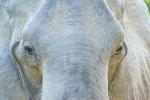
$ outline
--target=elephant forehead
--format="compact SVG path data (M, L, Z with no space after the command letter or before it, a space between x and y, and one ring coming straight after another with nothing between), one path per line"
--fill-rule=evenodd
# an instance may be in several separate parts
M110 38L115 39L115 37L121 36L121 32L122 34L123 32L122 28L119 23L116 19L111 13L111 12L108 8L106 3L102 0L98 1L97 0L92 2L87 0L79 1L78 0L73 2L74 3L69 2L69 0L60 1L58 0L54 1L52 0L53 2L51 5L49 2L43 3L39 9L32 18L28 22L25 27L23 32L24 34L24 38L30 38L30 40L38 39L38 40L47 38L51 39L62 38L66 36L66 35L75 34L82 34L90 36L88 37L92 37L97 38L100 34L102 34L101 37L106 37Z

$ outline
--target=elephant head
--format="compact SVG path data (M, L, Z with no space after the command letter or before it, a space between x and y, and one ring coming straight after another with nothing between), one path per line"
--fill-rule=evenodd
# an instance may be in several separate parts
M92 1L88 0L45 0L41 5L38 10L32 18L28 22L24 28L22 35L22 39L13 46L12 52L15 59L18 65L18 70L24 86L28 95L34 100L42 99L43 100L109 100L108 93L120 63L124 57L126 53L126 46L123 40L123 30L120 24L110 10L105 0L96 0Z

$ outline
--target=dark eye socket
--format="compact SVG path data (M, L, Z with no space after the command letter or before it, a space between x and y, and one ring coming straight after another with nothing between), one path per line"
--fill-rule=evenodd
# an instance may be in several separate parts
M116 50L115 54L119 54L123 49L124 45L124 41L122 42L121 43L116 49Z
M120 45L119 47L118 45L118 49L117 47L115 54L118 54L124 50L125 50L125 54L126 52L125 56L126 55L128 51L126 43L123 41L122 41Z
M30 43L26 41L24 44L24 49L29 55L33 55L34 51L32 44L30 44Z
M123 48L123 46L121 45L116 49L116 53L122 52L121 51Z
M32 47L30 46L24 46L24 48L27 52L32 53L33 51Z

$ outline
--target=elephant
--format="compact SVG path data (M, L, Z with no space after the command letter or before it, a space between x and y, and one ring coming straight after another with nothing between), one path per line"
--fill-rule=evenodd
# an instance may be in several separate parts
M25 90L23 88L22 83L19 77L19 73L16 70L16 65L14 61L11 56L12 55L10 51L11 44L15 43L17 40L21 38L21 34L20 34L24 26L26 21L31 17L34 11L38 5L38 0L35 1L33 6L32 2L35 0L19 0L19 3L18 0L0 0L0 70L1 68L0 73L0 100L27 100L27 98L25 94ZM29 9L25 9L28 5ZM20 9L17 9L18 8Z
M0 99L5 100L149 100L150 96L150 74L149 59L150 22L150 18L145 4L143 0L92 0L46 0L1 0L1 11L6 17L2 17L6 20L0 20L3 23L0 26L0 42L0 48L1 46L0 55L0 67L6 71L0 71L0 82L1 86L0 95ZM6 28L3 28L4 24ZM140 9L136 8L140 7Z

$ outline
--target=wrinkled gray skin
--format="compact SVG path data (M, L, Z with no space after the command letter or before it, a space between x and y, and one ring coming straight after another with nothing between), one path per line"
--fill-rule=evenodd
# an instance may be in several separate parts
M11 58L11 54L9 50L9 45L11 37L11 34L9 28L9 16L8 16L6 11L2 6L1 4L0 6L0 100L26 100L26 95L24 95L24 91L21 87L21 86L16 70L15 66L16 66L14 61Z
M28 10L25 14L25 6L29 5L30 4L29 0L28 0L27 4L22 2L25 0L20 1L20 2L13 0L0 0L0 70L0 100L27 100L27 98L24 92L25 92L21 84L21 82L18 75L15 63L11 56L12 55L9 49L12 46L9 46L12 41L18 40L18 39L20 36L18 33L20 34L23 28L25 23L31 14L31 10L32 6L35 8L35 7L36 6L30 5ZM16 9L18 8L23 8L21 9ZM33 13L34 9L32 9L32 11ZM35 5L37 4L35 1ZM34 0L32 0L33 3ZM21 14L22 13L24 14Z
M148 12L142 0L128 0L124 1L120 0L108 0L107 2L104 0L75 0L77 1L69 0L45 0L41 1L27 0L28 1L20 0L5 0L8 2L1 1L1 6L0 13L2 12L4 20L0 20L1 24L0 25L0 47L1 45L0 54L0 69L1 67L0 76L0 99L5 100L27 100L30 98L34 100L149 100L150 96L150 71L148 59L149 61L149 38L150 28ZM126 45L121 42L124 40L128 47L128 54L124 59L124 57L127 52ZM137 11L136 7L142 7ZM12 52L13 60L10 56ZM10 52L8 49L10 43Z

